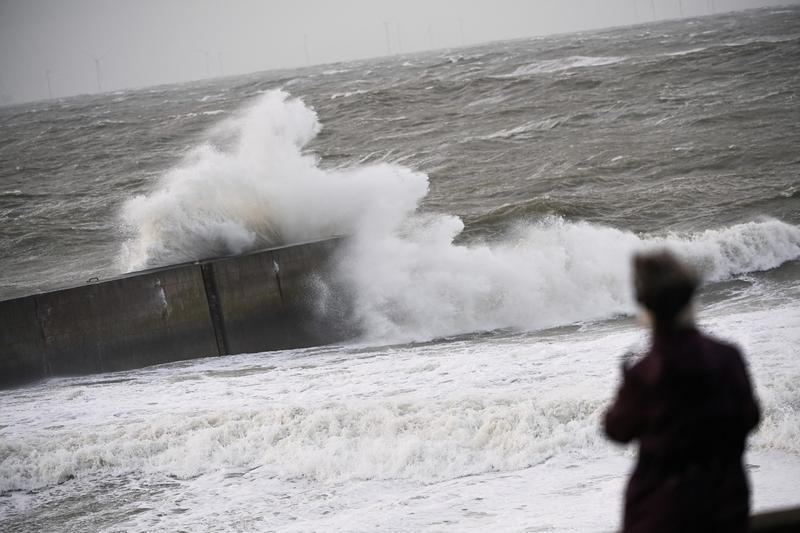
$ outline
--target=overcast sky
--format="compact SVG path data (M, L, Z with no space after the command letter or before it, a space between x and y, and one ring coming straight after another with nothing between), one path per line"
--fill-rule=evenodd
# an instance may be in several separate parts
M660 19L704 15L715 12L796 3L800 0L0 0L0 103L17 102L85 93L104 91L304 65L460 46L483 42L645 22Z

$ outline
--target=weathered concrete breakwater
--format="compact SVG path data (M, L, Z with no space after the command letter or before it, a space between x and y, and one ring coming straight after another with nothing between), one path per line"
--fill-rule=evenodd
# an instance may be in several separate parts
M319 310L320 298L324 294L326 305L336 307L328 282L329 261L342 239L335 238L271 249L236 256L212 259L136 272L106 280L95 280L85 285L8 300L0 301L0 386L10 386L52 376L79 375L136 368L192 358L303 347L334 341L343 337L344 332L331 324L331 317L342 316L342 309Z

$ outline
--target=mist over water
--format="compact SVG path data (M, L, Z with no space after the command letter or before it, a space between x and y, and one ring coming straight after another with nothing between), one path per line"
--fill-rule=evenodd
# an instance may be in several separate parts
M0 530L376 530L517 530L532 527L613 531L630 453L609 445L598 431L599 418L611 394L621 353L641 350L648 340L632 319L629 259L636 250L667 246L699 268L706 282L697 311L702 328L739 344L747 356L765 416L747 457L757 510L796 503L800 425L796 347L800 342L800 222L798 175L800 10L769 10L273 73L0 109L0 245L14 252L0 257L0 298L139 269L336 235L349 236L336 265L337 281L350 288L360 337L342 346L207 359L88 378L63 378L0 394Z

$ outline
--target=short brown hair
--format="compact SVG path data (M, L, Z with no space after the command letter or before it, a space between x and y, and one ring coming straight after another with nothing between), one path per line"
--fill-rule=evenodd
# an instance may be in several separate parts
M634 275L634 284L637 301L652 313L657 322L670 323L690 303L691 299L700 283L699 276L693 268L677 259L672 253L664 249L656 251L636 254L633 259Z

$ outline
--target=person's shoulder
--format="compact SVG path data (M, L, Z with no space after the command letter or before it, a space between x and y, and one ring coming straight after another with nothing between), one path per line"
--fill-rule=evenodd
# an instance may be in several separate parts
M646 385L651 385L657 378L660 373L662 363L660 358L652 351L651 351L627 369L626 376L630 382Z
M742 362L742 353L740 349L737 345L726 340L720 339L704 333L699 333L703 342L707 348L706 353L712 354L720 358L730 361Z
M728 351L732 351L739 352L738 347L733 343L710 334L703 332L698 332L699 336L709 345L721 350Z

